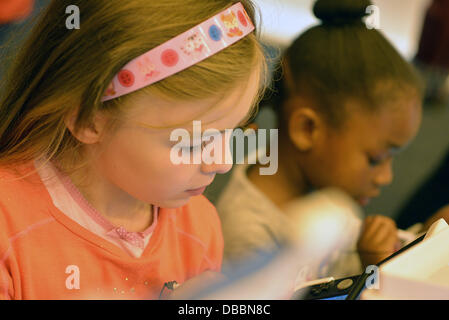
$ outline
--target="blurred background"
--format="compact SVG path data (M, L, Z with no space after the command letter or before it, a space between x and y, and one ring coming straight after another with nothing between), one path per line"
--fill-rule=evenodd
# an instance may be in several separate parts
M317 23L319 21L313 16L312 9L315 0L254 0L260 9L262 14L262 36L266 42L278 45L282 47L287 47L291 41L306 29ZM425 11L431 2L430 0L409 0L405 1L397 0L373 0L372 3L380 8L380 28L403 54L407 57L412 58L415 53L417 48Z
M402 207L413 197L416 190L438 167L449 150L449 109L446 102L426 102L424 109L424 116L421 130L415 141L397 157L394 166L395 179L391 185L383 190L382 194L378 199L374 200L366 210L367 214L381 214L397 218ZM307 28L317 23L311 11L314 0L253 0L260 9L262 20L262 41L272 48L275 55L288 46L291 41ZM380 30L399 50L406 58L412 61L418 49L424 18L432 0L372 0L374 4L380 9ZM32 5L32 11L24 16L13 17L8 20L0 21L0 50L2 61L0 65L0 79L3 73L8 59L13 58L14 44L21 41L15 34L22 34L19 30L29 30L40 12L51 1L47 0L6 0L10 1L23 2L24 7ZM217 176L216 180L206 191L206 195L212 202L216 202L231 173L221 176ZM270 128L273 124L273 115L265 109L256 120L262 128ZM14 43L5 46L7 39L14 39ZM445 194L449 194L449 190L442 190ZM1 17L6 12L0 12Z

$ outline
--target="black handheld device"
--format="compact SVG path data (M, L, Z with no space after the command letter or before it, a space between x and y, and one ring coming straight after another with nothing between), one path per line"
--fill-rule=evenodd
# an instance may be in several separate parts
M347 296L351 289L355 284L359 277L359 275L342 278L310 286L296 291L292 298L294 300L344 300Z
M292 298L294 300L357 300L366 287L365 284L368 279L373 273L374 271L370 273L365 272L360 275L351 276L314 285L301 289L295 292ZM425 235L423 235L380 262L375 266L379 266L419 243L424 239Z
M346 298L346 300L354 300L358 299L360 295L365 288L365 284L367 279L373 274L371 273L367 273L365 272L360 275L357 280L353 287L351 289ZM375 265L378 266L378 267L398 255L414 246L419 243L424 239L425 235L425 234L413 241L399 250L380 262Z

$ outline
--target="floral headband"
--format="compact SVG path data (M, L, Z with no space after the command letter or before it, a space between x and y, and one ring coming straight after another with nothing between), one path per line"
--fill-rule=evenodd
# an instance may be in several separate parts
M113 79L103 96L102 101L110 100L138 90L186 69L215 54L245 37L252 32L255 28L242 4L239 2L226 10L140 56L136 58L123 67Z

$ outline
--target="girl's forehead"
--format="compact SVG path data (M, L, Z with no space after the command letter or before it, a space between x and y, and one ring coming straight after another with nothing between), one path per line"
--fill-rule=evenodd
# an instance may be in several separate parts
M347 122L346 133L362 144L364 143L374 148L381 149L397 149L402 148L408 144L417 134L419 130L421 122L421 107L418 101L414 99L410 99L404 102L400 107L392 108L384 107L374 111L359 111L352 112Z
M191 126L193 121L201 121L206 126L215 126L220 130L225 128L218 128L220 126L230 127L239 124L242 119L245 118L253 107L259 90L259 81L257 72L254 72L247 81L238 84L233 88L224 93L220 93L215 96L204 99L188 100L180 100L154 95L142 95L133 100L130 107L129 120L133 121L137 120L148 124L155 127L168 127L172 126L187 127Z

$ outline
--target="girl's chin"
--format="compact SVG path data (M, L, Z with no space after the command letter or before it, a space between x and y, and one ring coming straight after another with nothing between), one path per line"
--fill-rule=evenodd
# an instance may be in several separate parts
M155 205L162 208L173 209L181 207L187 204L189 201L191 197L185 197L187 198L183 198L168 200L163 201Z

